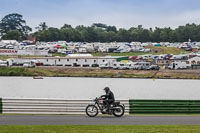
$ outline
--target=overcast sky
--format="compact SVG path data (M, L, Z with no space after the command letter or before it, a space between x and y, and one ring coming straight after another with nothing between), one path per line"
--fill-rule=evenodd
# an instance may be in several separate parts
M138 25L142 25L146 28L163 27L169 27L175 28L180 25L184 25L188 23L193 23L200 24L200 0L0 0L0 18L2 18L6 15L10 13L17 13L22 14L28 25L33 28L37 26L42 22L46 22L48 26L60 28L64 23L69 24L73 26L82 25L89 26L93 23L104 23L108 25L114 25L118 28L126 28L135 27Z

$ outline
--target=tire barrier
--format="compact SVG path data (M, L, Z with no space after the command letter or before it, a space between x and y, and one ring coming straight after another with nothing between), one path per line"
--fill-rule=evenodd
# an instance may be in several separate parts
M2 113L5 114L85 114L86 105L91 104L94 102L91 100L75 100L57 99L20 99L22 98L17 99L7 98L3 98L2 101L3 105L2 106ZM116 100L119 101L125 105L125 114L129 114L129 100Z
M130 114L145 113L164 113L168 114L173 113L180 113L195 114L199 114L200 112L200 100L129 100L130 108Z

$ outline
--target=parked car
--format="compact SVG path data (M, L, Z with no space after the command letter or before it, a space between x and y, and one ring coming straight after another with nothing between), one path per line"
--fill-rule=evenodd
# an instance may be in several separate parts
M147 69L150 70L159 70L161 68L157 65L152 65Z
M130 56L128 59L133 61L137 60L138 56Z
M167 60L168 60L174 56L171 54L169 54L165 56L164 59Z

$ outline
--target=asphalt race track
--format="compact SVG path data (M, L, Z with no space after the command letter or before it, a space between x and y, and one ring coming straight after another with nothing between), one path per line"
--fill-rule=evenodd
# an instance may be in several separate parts
M94 118L90 118L84 115L0 115L0 125L199 125L200 123L200 116L126 116L119 118L117 118L113 116L98 116Z

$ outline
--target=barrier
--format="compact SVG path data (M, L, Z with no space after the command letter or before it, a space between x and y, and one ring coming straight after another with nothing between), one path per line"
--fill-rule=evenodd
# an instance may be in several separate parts
M53 114L85 114L85 109L87 105L93 103L93 101L91 100L79 100L57 99L41 99L15 98L0 98L0 114ZM125 105L125 114L149 113L168 113L166 114L173 113L186 113L190 114L195 113L200 113L200 100L136 100L130 99L132 100L116 100L119 101Z
M3 107L2 102L2 98L0 98L0 114L2 114L2 105Z
M91 100L75 100L57 99L17 99L3 98L2 101L3 104L2 109L2 113L5 114L85 114L85 110L87 105L93 103L93 101ZM129 101L127 100L116 100L119 101L125 105L125 114L129 114Z
M130 104L129 108L130 110L130 114L141 113L200 113L200 100L129 100L129 104Z

